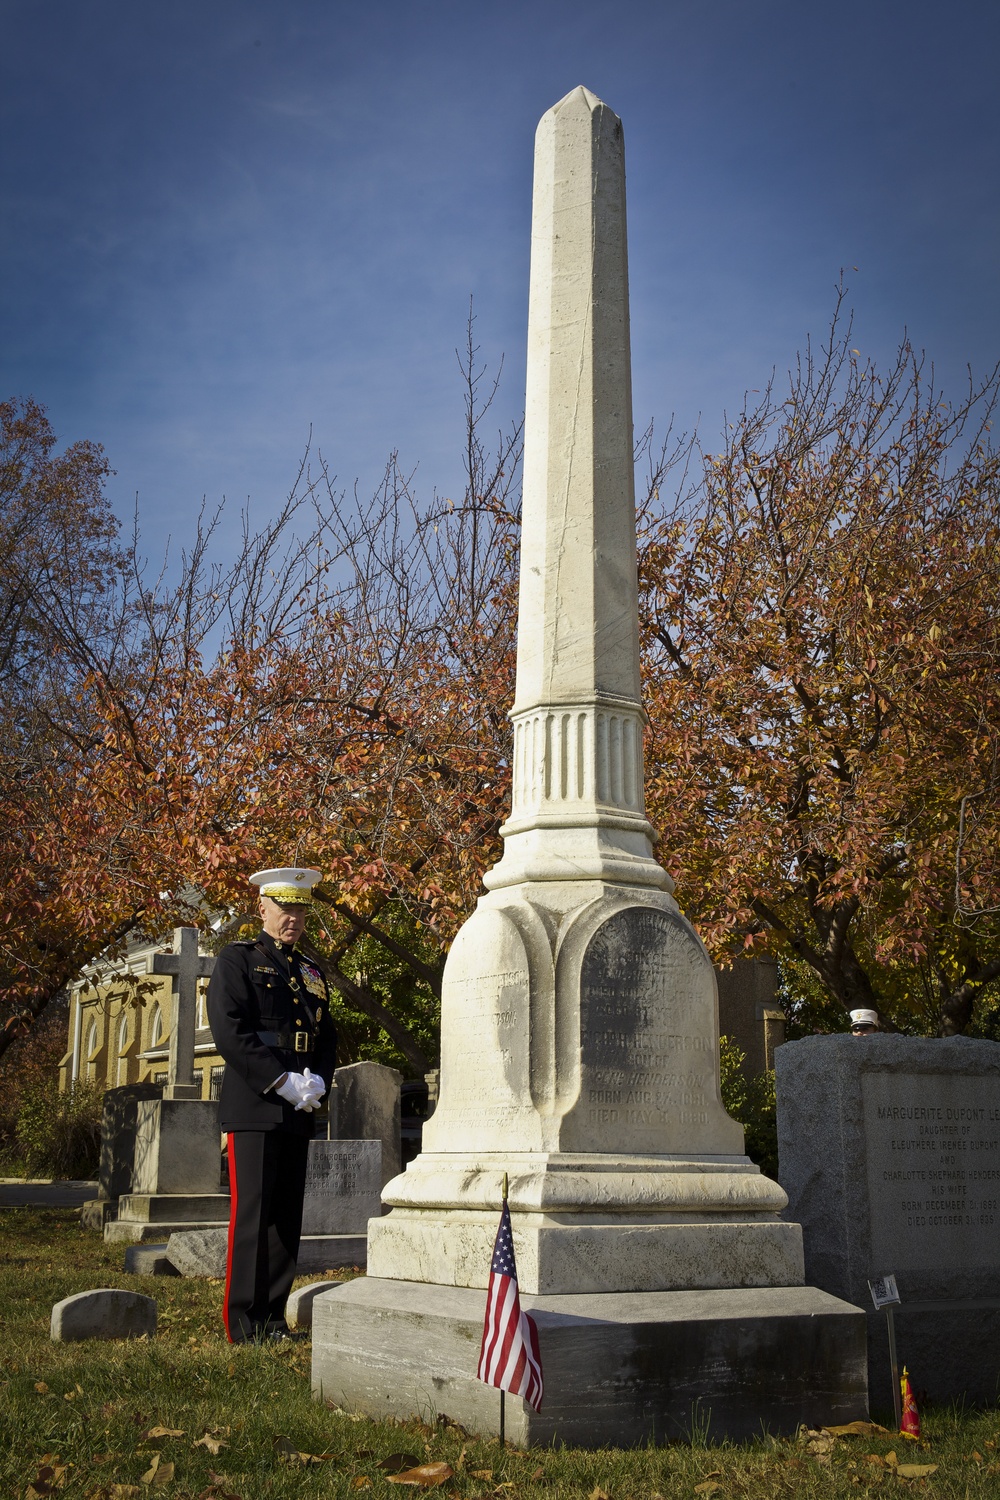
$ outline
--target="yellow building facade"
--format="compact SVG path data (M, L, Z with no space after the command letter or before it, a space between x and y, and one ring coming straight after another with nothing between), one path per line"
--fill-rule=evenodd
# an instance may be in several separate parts
M171 951L169 945L145 943L130 945L126 958L118 963L94 967L71 988L67 1048L60 1064L60 1090L70 1090L77 1079L98 1084L104 1090L128 1084L167 1082L170 1033L173 1022L173 1002L171 978L152 973L153 955ZM195 1047L195 1080L200 1082L202 1099L218 1098L224 1065L208 1025L206 1000L207 978L198 982ZM136 983L142 983L141 1001L134 999Z

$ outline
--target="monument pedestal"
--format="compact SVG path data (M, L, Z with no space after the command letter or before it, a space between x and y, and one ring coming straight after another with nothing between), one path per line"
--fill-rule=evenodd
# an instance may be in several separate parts
M369 1272L373 1277L406 1280L421 1278L441 1284L486 1289L504 1172L509 1174L509 1195L520 1289L537 1294L636 1292L759 1286L799 1286L804 1278L800 1226L778 1219L786 1195L744 1157L691 1157L550 1153L498 1155L424 1152L384 1193L393 1212L369 1222Z
M228 1223L230 1195L220 1190L222 1165L218 1104L211 1101L171 1099L145 1099L138 1101L132 1191L119 1199L118 1218L104 1226L104 1238L107 1243L141 1243L164 1240L175 1229Z
M693 1426L715 1439L739 1440L867 1417L865 1313L816 1289L799 1287L520 1297L537 1324L544 1376L543 1410L537 1414L520 1397L507 1397L506 1433L517 1446L560 1442L579 1447L632 1446L687 1437ZM313 1390L318 1397L375 1417L420 1417L429 1422L442 1412L479 1436L499 1431L499 1392L474 1378L483 1328L484 1295L475 1290L362 1277L318 1296L313 1306Z

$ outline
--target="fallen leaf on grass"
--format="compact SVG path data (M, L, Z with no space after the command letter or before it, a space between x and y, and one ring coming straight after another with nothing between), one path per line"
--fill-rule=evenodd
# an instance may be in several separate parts
M596 1485L589 1495L588 1500L611 1500L608 1492Z
M703 1495L707 1497L722 1489L722 1486L715 1480L708 1480L697 1484L694 1488L695 1494Z
M846 1424L824 1426L821 1430L835 1437L857 1435L868 1435L889 1431L875 1422L857 1420Z
M359 1475L354 1477L351 1484L351 1489L358 1490L371 1487L371 1481L369 1477L364 1475Z
M937 1464L925 1465L904 1463L896 1466L896 1472L899 1477L908 1480L924 1478L936 1472L939 1466Z
M534 1482L543 1478L544 1474L544 1470L542 1466L539 1466L530 1477L530 1482Z
M822 1465L831 1465L831 1453L836 1440L834 1436L825 1430L814 1430L806 1428L802 1430L802 1435L805 1439L805 1452Z
M174 1476L175 1466L174 1462L162 1462L160 1453L156 1453L148 1470L140 1477L141 1483L151 1487L158 1487L170 1483Z
M470 1470L472 1477L489 1482L493 1477L493 1469Z
M218 1456L221 1450L229 1446L223 1439L215 1437L206 1432L202 1437L192 1443L193 1447L203 1446L212 1456Z
M377 1467L389 1473L397 1473L418 1466L420 1462L419 1458L411 1453L399 1452L390 1455L380 1461Z
M280 1460L294 1466L299 1465L307 1467L328 1461L336 1455L329 1453L315 1454L297 1449L288 1438L281 1435L276 1435L273 1441L274 1447L278 1454Z
M46 1382L42 1381L39 1381L34 1384L34 1388L37 1393L43 1394L47 1394L50 1392L50 1388Z
M25 1495L25 1500L43 1500L64 1484L68 1465L51 1464L42 1462L35 1478L28 1486Z
M438 1461L419 1465L388 1476L389 1482L399 1484L430 1488L439 1486L455 1474L448 1462Z
M214 1482L205 1489L199 1493L198 1500L243 1500L240 1496L229 1490L225 1483Z
M157 1424L141 1434L139 1441L148 1444L156 1445L166 1439L179 1437L185 1435L185 1429L171 1429Z

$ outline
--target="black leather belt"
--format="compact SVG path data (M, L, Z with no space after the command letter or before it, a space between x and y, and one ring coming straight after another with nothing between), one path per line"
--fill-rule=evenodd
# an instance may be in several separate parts
M264 1045L300 1054L312 1052L314 1048L314 1039L310 1033L301 1030L280 1032L270 1031L260 1031L256 1033L259 1039Z

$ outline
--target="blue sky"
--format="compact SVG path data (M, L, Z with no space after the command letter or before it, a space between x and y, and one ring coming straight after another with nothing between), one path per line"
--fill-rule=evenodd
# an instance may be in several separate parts
M729 410L827 326L840 267L846 269L859 349L885 361L905 330L932 357L945 390L958 393L967 363L984 375L1000 356L1000 107L996 82L1000 20L997 0L616 0L505 0L365 0L0 0L0 396L32 394L47 405L59 438L102 441L116 472L108 491L123 517L137 504L150 551L188 537L203 496L265 517L291 483L310 428L343 487L372 488L394 447L425 497L461 488L462 398L455 357L472 295L480 345L491 363L506 354L501 413L519 414L523 400L532 142L538 116L580 82L622 115L627 142L635 424L700 421L709 447Z

